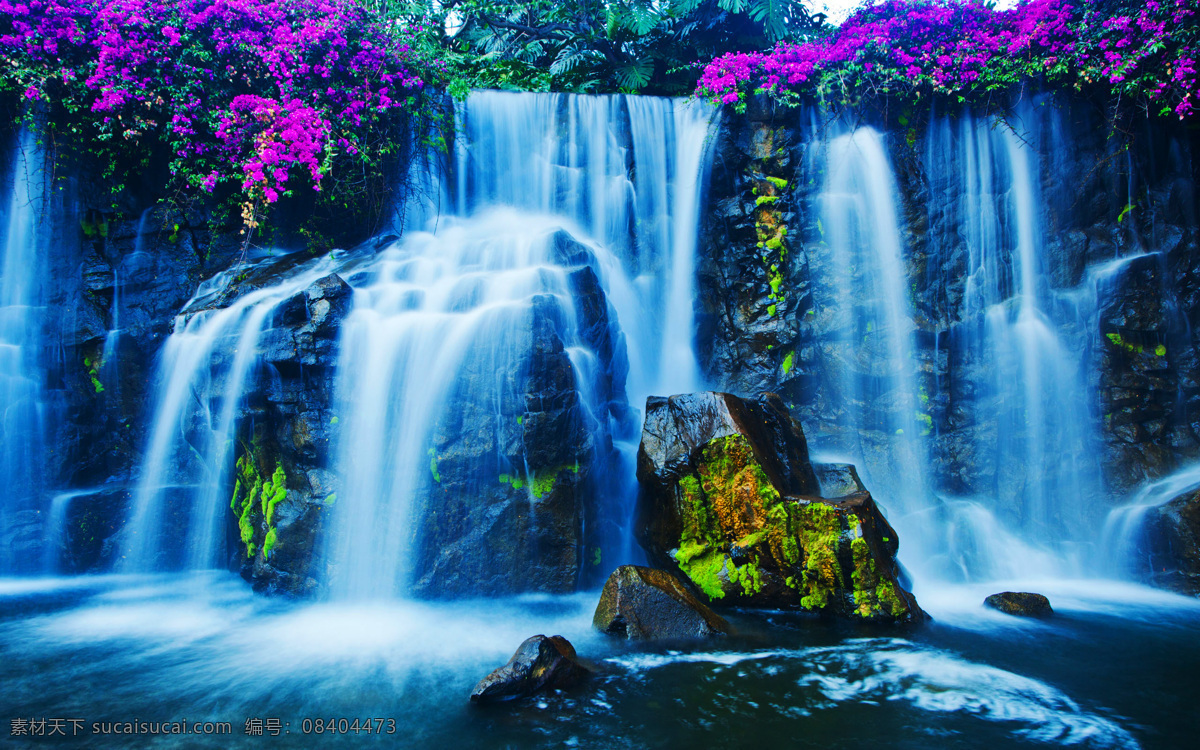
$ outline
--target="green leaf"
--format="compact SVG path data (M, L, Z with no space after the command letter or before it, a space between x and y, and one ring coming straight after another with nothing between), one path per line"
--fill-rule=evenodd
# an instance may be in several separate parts
M649 59L641 59L629 64L618 67L615 71L617 81L621 88L633 91L639 90L649 83L654 68L653 61Z

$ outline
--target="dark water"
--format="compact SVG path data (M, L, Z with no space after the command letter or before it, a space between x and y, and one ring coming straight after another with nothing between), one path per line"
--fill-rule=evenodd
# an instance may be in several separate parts
M977 604L989 590L963 587L924 596L937 624L913 631L864 631L783 613L733 613L741 636L684 650L634 648L607 640L589 629L595 594L447 604L399 603L380 605L288 604L257 597L231 575L0 581L0 706L5 719L0 746L161 747L335 747L373 743L406 747L1045 747L1192 748L1200 723L1200 603L1140 588L1095 582L1043 583L1058 613L1049 622L1030 622L987 612ZM495 707L474 707L465 700L475 681L508 658L525 636L560 632L603 671L576 691ZM95 722L229 722L230 735L96 735ZM13 736L13 719L58 719L69 736L74 718L83 721L75 738ZM317 732L317 721L343 718L373 731ZM247 735L247 720L263 720L264 736ZM269 736L270 720L278 720L278 737Z

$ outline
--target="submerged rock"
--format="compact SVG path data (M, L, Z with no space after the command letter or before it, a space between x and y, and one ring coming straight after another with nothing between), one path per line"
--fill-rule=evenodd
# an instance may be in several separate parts
M1053 614L1053 610L1047 598L1041 594L1026 592L1004 592L987 596L983 605L1011 615L1027 617L1046 617Z
M693 595L676 577L665 571L640 566L626 565L616 569L605 584L593 620L593 625L605 633L631 639L643 640L701 638L731 633L731 629L728 623Z
M1200 490L1192 490L1176 497L1168 502L1149 511L1146 522L1146 538L1148 545L1147 563L1150 567L1150 580L1157 585L1188 595L1200 596Z
M586 676L590 671L577 660L573 646L562 636L536 635L524 641L506 664L487 675L473 689L470 698L471 702L499 702L527 696L544 690L568 687Z
M679 573L710 601L743 606L788 607L872 621L918 621L927 617L897 579L897 537L868 492L860 491L835 499L821 499L801 426L791 419L777 395L769 394L746 400L724 393L701 393L648 400L646 422L638 459L638 478L644 488L639 502L638 537L653 564ZM843 471L845 485L852 474Z

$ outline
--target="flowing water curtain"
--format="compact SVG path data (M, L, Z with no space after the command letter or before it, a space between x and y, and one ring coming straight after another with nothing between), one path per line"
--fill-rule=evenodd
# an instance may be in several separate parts
M512 382L472 382L461 375L484 363L493 374L513 371L513 352L527 347L530 302L548 294L564 317L555 329L571 362L580 411L595 446L615 440L619 453L631 459L637 445L629 412L656 388L674 392L696 388L699 380L693 345L694 253L712 109L671 100L477 92L459 105L455 196L462 220L439 222L437 235L412 235L392 249L359 296L343 340L341 367L346 433L338 458L347 488L339 515L339 530L329 551L346 596L390 596L427 583L429 568L422 498L448 490L438 478L442 451L454 437L443 429L451 403L469 403L472 413L513 400ZM620 344L615 365L598 357L593 343L579 338L577 304L565 275L580 266L592 267L602 288L614 340ZM628 532L634 487L598 488L600 509L589 521L612 530L588 556L607 561L631 556ZM496 449L473 481L493 495L497 472L510 479L542 467L512 465L512 456ZM516 418L503 406L490 417Z
M848 451L861 461L866 482L897 511L916 512L929 506L929 486L924 473L928 454L928 434L919 418L913 317L895 182L883 135L867 126L830 134L813 146L822 156L816 167L825 176L819 199L819 252L828 253L830 274L817 307L833 310L832 339L826 346L826 388L832 396L830 420L821 427L830 431L836 449Z
M245 290L231 302L222 299L249 271L241 266L235 267L202 284L175 323L175 329L165 344L155 374L153 415L127 525L122 534L119 569L136 572L151 572L164 569L202 570L224 564L224 534L236 437L241 407L263 358L259 343L276 307L328 272L333 260L322 258L257 289Z
M44 444L44 374L39 350L45 310L42 273L46 267L46 227L44 221L47 185L45 155L32 130L22 129L8 155L9 178L7 200L3 207L4 232L0 270L0 448L0 471L6 479L6 498L0 505L0 529L15 524L17 512L37 509L44 470L42 463ZM0 571L11 571L18 560L9 559L11 551L6 549L0 553Z
M1088 280L1078 288L1054 289L1046 247L1048 227L1042 181L1067 157L1045 153L1050 135L1062 129L1057 109L1022 106L1004 121L963 112L952 118L935 118L930 125L926 165L933 192L948 199L930 209L930 255L939 277L931 280L950 326L947 338L948 376L936 385L971 417L963 430L967 438L951 437L939 444L939 459L964 467L950 483L963 498L950 501L943 570L969 570L968 576L1017 575L1048 566L1072 571L1078 563L1078 546L1096 525L1086 503L1100 491L1095 418L1089 410L1085 373L1095 366L1089 334L1102 290ZM949 270L962 268L961 278Z

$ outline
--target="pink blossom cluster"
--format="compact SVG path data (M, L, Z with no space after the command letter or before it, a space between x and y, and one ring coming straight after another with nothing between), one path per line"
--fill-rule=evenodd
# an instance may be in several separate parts
M99 130L129 141L149 134L166 139L174 151L173 171L185 173L196 187L211 191L222 179L239 180L243 190L270 203L285 193L289 179L301 176L317 190L333 154L361 150L363 131L384 112L408 106L425 83L419 70L437 73L438 64L420 60L397 28L381 25L355 0L0 0L0 65L0 79L17 80L28 98L73 97L95 114ZM82 94L70 87L81 83Z
M704 70L696 92L719 103L743 106L748 93L765 92L780 96L795 94L842 98L855 93L932 92L978 99L1035 77L1077 86L1102 80L1131 94L1139 94L1182 117L1193 113L1197 105L1196 50L1200 40L1193 0L1152 0L1121 16L1105 10L1122 6L1109 0L1025 0L1009 10L998 11L978 0L889 0L863 7L830 35L802 43L782 43L769 52L730 53L713 60Z

